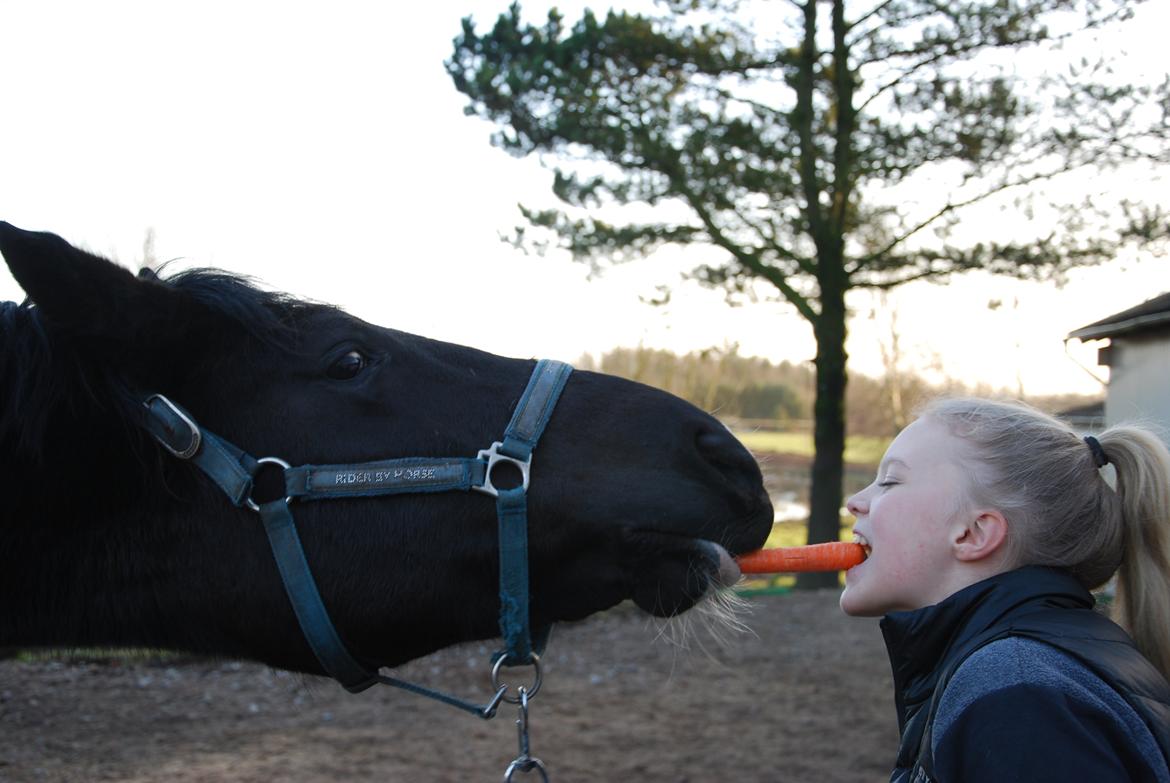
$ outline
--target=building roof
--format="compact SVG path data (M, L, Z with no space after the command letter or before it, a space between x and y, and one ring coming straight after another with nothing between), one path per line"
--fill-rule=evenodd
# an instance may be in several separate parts
M1170 328L1170 291L1148 300L1136 306L1107 317L1103 319L1070 332L1068 338L1077 338L1083 341L1102 339L1146 330Z

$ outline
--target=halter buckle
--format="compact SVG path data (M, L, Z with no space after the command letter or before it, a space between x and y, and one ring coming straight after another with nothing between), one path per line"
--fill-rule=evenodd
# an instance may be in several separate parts
M155 428L148 427L148 430L163 447L173 455L182 460L190 459L198 452L202 442L202 434L195 422L170 400L162 394L152 394L144 402L144 407L154 416ZM190 434L186 445L173 443L170 438L177 438L184 426ZM162 404L162 410L154 408L155 401Z
M523 461L510 456L499 451L503 444L501 441L495 441L489 448L478 452L477 459L487 462L484 477L484 483L480 486L472 486L473 490L495 497L499 497L499 491L492 482L492 470L495 465L502 463L510 463L519 469L522 479L521 487L526 492L529 484L531 461L531 455Z

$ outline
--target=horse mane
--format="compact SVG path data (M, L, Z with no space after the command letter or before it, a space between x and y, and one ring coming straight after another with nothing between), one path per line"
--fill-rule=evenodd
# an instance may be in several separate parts
M45 457L43 449L52 412L63 410L78 413L93 409L129 421L135 407L142 403L125 375L107 362L93 362L66 340L62 341L47 331L37 306L28 300L21 302L0 302L0 444L7 455L17 453L41 463ZM214 315L212 320L237 337L241 332L266 344L291 347L295 340L298 315L322 306L262 288L251 278L211 268L185 270L165 277L145 268L138 276L157 280L188 295ZM193 345L216 338L193 328L186 331Z
M35 307L27 300L21 303L0 301L0 441L5 451L35 452L41 434L48 419L47 406L35 404L41 400L57 398L58 390L53 388L53 375L49 370L50 342Z

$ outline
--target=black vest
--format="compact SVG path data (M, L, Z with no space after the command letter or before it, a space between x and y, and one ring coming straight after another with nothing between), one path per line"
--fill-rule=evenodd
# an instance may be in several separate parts
M1026 567L971 585L935 607L887 616L881 625L891 651L902 734L896 767L911 770L905 780L916 782L933 780L930 731L940 698L951 676L971 654L990 642L1014 635L1047 644L1073 657L1117 691L1145 722L1170 766L1170 684L1135 648L1131 639L1120 627L1092 609L1093 599L1067 572L1052 568ZM937 665L928 672L899 669L894 654L896 639L922 630L928 626L923 654L937 653Z

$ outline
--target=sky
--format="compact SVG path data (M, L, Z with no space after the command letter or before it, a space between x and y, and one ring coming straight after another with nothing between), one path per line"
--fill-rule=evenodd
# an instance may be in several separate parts
M463 114L464 101L442 68L464 16L473 15L482 30L507 6L507 0L397 4L378 2L71 2L0 0L5 109L0 114L0 221L60 234L79 246L137 268L149 230L155 257L181 266L214 266L256 277L267 286L340 306L371 322L508 355L574 360L619 346L643 345L682 352L735 345L741 354L798 362L810 361L815 350L809 326L786 304L771 301L730 309L720 293L682 284L665 308L643 303L680 265L667 254L611 270L596 280L564 254L525 255L499 240L521 221L516 205L552 206L551 173L537 158L516 159L490 145L491 125ZM1140 256L1073 273L1062 289L981 275L904 286L883 299L857 292L848 348L853 371L882 373L882 347L897 330L904 369L1028 394L1100 393L1106 370L1094 366L1097 344L1064 343L1068 332L1170 289L1167 260ZM1167 70L1161 33L1170 27L1170 2L1144 6L1128 45L1136 68ZM23 298L6 269L0 267L0 299ZM585 4L559 3L569 20ZM546 6L531 2L524 7L534 18Z

